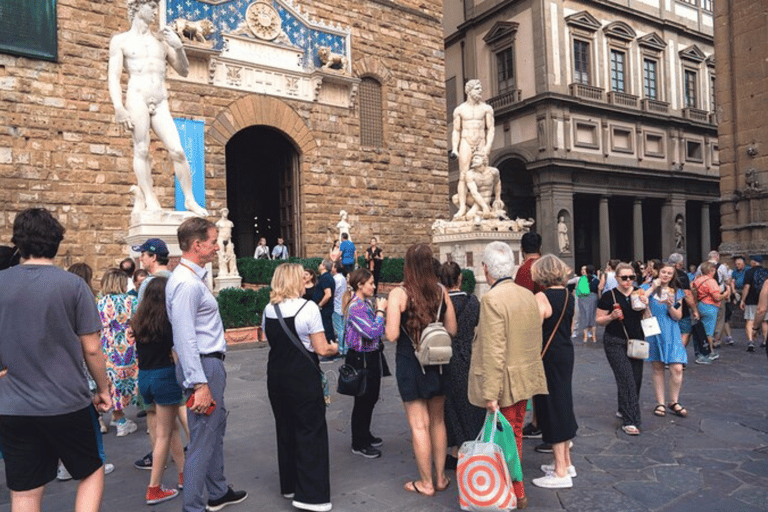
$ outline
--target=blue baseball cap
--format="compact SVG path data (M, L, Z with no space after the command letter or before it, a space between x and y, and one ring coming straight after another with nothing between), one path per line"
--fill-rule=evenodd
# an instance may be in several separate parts
M152 238L147 240L144 244L137 246L133 246L132 250L140 253L147 252L160 256L168 257L169 251L165 242L158 238Z
M750 259L759 263L762 263L763 261L763 257L760 255L752 255L751 254Z

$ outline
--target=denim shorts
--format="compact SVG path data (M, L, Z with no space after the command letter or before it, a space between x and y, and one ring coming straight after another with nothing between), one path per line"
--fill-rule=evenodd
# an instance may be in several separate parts
M140 369L139 372L138 384L140 393L146 405L150 405L154 403L160 405L178 405L182 400L182 390L177 381L175 373L175 366L167 366L167 367L148 369Z

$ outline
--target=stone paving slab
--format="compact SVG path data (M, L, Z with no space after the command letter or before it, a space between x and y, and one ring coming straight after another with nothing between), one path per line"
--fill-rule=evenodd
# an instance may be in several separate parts
M768 511L768 364L764 352L746 353L743 331L737 331L737 345L722 348L720 360L709 366L689 365L685 372L681 401L689 412L689 418L656 417L651 413L655 404L650 365L646 365L641 393L642 436L628 437L619 429L620 421L616 417L616 391L613 376L605 358L601 342L584 344L577 341L573 390L579 430L571 456L578 473L573 488L555 491L533 487L530 480L541 475L539 465L551 462L551 455L536 453L533 449L541 440L524 440L522 462L531 511L585 511L741 512ZM453 481L448 490L430 498L403 491L403 483L417 478L408 426L393 377L383 380L381 400L374 411L373 432L384 439L383 457L371 461L351 454L349 421L353 400L336 395L327 413L331 454L331 483L335 512L442 512L459 510L455 472L447 472ZM266 360L269 349L249 347L231 350L226 361L228 384L226 399L229 412L225 452L226 474L236 488L249 490L249 500L226 510L277 512L296 510L278 492L274 422L266 392ZM111 512L148 511L143 499L150 472L135 470L132 462L150 450L145 420L138 419L139 432L123 438L115 438L114 429L104 436L108 461L116 465L115 473L107 476L103 510ZM49 512L72 511L76 482L53 482L47 487L43 510ZM0 463L0 512L10 511L9 494L4 485L4 468ZM158 512L180 510L181 503L178 499L151 508ZM163 479L166 486L175 485L175 468L171 463ZM322 366L324 370L335 370L339 363ZM389 362L394 365L393 349L388 347ZM129 417L135 416L136 410L128 410Z

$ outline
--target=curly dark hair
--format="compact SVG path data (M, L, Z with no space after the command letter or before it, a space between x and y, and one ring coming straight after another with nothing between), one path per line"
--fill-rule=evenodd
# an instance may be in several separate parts
M64 237L65 229L58 220L54 218L48 210L41 208L30 208L19 213L14 220L12 242L19 250L21 257L26 259L32 257L53 259L58 251L59 246Z

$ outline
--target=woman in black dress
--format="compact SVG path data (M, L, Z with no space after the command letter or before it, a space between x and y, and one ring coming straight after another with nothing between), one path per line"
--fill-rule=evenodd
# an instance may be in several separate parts
M538 487L551 488L563 488L572 487L572 477L577 476L570 457L570 441L575 435L578 428L573 410L572 379L574 360L574 350L571 338L571 322L574 312L574 299L565 287L571 271L563 261L550 253L538 259L532 266L532 278L545 290L536 294L543 322L542 350L549 344L543 357L543 361L549 394L534 396L534 404L543 442L553 445L554 465L542 465L541 469L546 473L544 477L533 479L532 483Z
M450 380L445 407L445 420L448 438L448 446L451 450L446 459L446 469L455 469L457 464L458 448L466 441L474 440L484 423L486 410L470 404L468 400L468 378L474 332L479 319L480 304L476 296L461 291L462 281L461 269L456 262L445 262L441 268L441 282L447 289L457 317L458 331L452 340L453 353L450 363Z
M436 492L446 489L450 482L445 475L445 463L447 444L447 437L444 419L444 409L450 373L448 366L421 366L415 354L414 343L418 343L423 329L439 317L450 335L455 336L457 328L454 310L446 290L439 284L432 264L433 254L430 245L424 243L410 246L405 255L403 286L396 288L390 293L387 310L385 333L388 340L396 343L396 379L411 430L414 451L420 478L405 484L405 490L431 496ZM434 462L436 479L432 475L432 462Z

